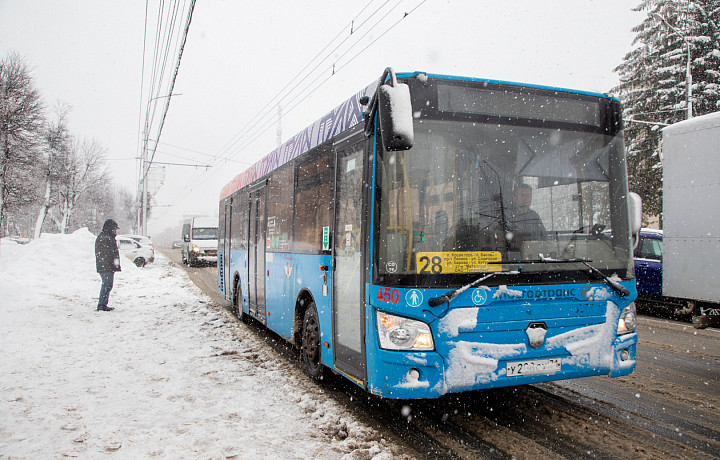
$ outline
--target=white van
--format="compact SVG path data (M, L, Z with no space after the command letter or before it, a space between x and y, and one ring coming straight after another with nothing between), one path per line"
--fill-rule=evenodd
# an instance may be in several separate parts
M218 219L209 217L194 217L184 222L182 230L182 261L188 265L193 266L203 262L217 264L218 228Z

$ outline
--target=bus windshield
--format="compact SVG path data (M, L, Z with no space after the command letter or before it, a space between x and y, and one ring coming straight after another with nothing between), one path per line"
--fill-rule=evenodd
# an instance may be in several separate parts
M192 238L196 240L212 240L217 239L217 234L218 228L202 227L197 227L192 229Z
M379 215L376 220L378 240L375 245L375 279L389 284L440 285L463 281L456 276L516 269L521 264L523 273L577 272L586 266L566 262L571 259L583 259L595 267L626 277L631 269L626 200L627 194L622 134L611 135L556 123L550 127L478 122L448 118L443 120L420 118L415 121L415 145L411 150L380 153L378 165Z

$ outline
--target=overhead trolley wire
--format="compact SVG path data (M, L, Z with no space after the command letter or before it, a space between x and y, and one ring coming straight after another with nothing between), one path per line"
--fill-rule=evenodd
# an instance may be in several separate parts
M235 143L239 142L242 138L264 118L270 113L266 111L275 104L281 102L287 95L280 97L293 83L296 79L302 75L322 53L326 50L350 27L352 32L338 45L329 53L331 53L335 51L351 37L353 33L353 25L355 20L372 4L374 0L370 0L355 16L350 23L341 29L312 59L282 88L271 99L226 145L221 148L220 155L231 149ZM301 79L288 93L292 92L303 81L313 72L316 70L319 65L327 59L327 55L318 65L311 70L309 74ZM391 0L386 0L370 17L377 13L377 11ZM361 27L366 21L357 27ZM257 120L259 116L260 120Z
M167 10L167 18L163 20L163 8L164 2L161 2L158 13L158 20L153 60L153 64L151 72L151 83L147 97L148 105L145 122L146 130L146 135L148 135L152 129L152 122L155 118L157 107L157 103L152 104L152 113L150 109L151 102L161 96L163 82L167 67L168 59L170 55L170 48L173 42L177 42L174 38L176 21L179 14L179 2L176 0L171 8Z
M144 108L145 120L143 134L138 136L141 140L138 146L140 150L138 174L138 196L142 186L143 196L141 207L145 208L145 186L154 158L157 147L156 143L149 160L147 156L148 143L158 109L157 99L165 97L160 95L164 88L169 88L167 96L171 95L178 73L183 51L192 17L195 0L191 0L187 13L184 31L181 42L177 37L181 32L180 17L185 8L187 0L183 0L182 7L179 0L166 4L164 0L159 1L154 38L154 45L149 72L150 76L149 81L145 82L147 55L148 33L149 0L146 0L145 26L143 44L143 56L140 103L141 107L138 129L142 126L142 114ZM170 81L166 84L166 75L172 52L178 55L175 69ZM160 138L169 107L169 99L165 104L155 138ZM143 100L143 94L147 90L146 101ZM138 225L140 226L140 218L144 213L138 215Z
M181 44L179 50L174 73L168 90L168 94L171 94L174 87L179 70L184 49L190 25L192 20L192 16L196 0L191 0L186 21ZM160 138L170 103L170 97L168 97L166 101L158 132L156 138ZM146 167L143 179L146 177L152 164L158 144L156 143L149 161L147 168Z
M358 30L381 10L390 0L385 1L366 19L354 29L354 21L372 4L374 0L370 0L354 17L351 22L344 27L324 46L322 50L318 53L286 84L284 88L277 93L251 120L235 137L235 139L226 144L218 155L219 158L213 163L213 167L229 161L238 161L233 159L237 154L222 157L222 154L232 148L234 143L240 142L244 136L253 134L253 129L264 119L269 115L264 111L275 103L276 99L309 67L326 50L350 27L352 32L338 45L332 50L304 77L296 84L292 91L301 83L311 75L323 62L327 60L330 54L336 50L343 44ZM191 185L204 183L215 173L216 169L202 172L185 191L191 190ZM263 124L259 134L261 134L268 129L267 125L269 122L271 127L275 122L273 118ZM280 97L280 102L289 95ZM242 162L248 165L253 164L248 162ZM246 142L242 148L245 148ZM317 81L317 77L313 82ZM257 138L257 134L253 140Z
M359 44L361 40L368 36L375 28L379 26L388 15L401 4L403 0L399 0L386 15L381 18L346 50L340 56L336 58L334 63L324 68L320 74L311 81L297 94L290 99L287 104L294 104L285 110L285 115L289 114L300 104L322 87L323 84L333 76L332 74L327 77L327 73L335 67L335 74L349 64L396 26L404 19L422 5L427 0L423 0L411 10L407 12L398 20L362 49L354 55L340 67L336 67L337 62L343 58L349 53ZM275 124L276 119L270 119L262 124L255 132L246 134L252 137L238 147L237 154L230 155L226 158L233 158L250 145ZM325 82L315 85L322 77L326 77ZM301 81L293 89L297 88ZM333 51L337 50L338 46Z
M227 162L235 157L251 144L272 126L276 121L274 118L265 122L253 132L247 134L253 137L242 144L238 149L237 154L219 158L219 160ZM302 91L290 101L294 103L298 98L321 78L326 77L325 81L313 88L291 107L285 113L289 113L316 91L321 88L323 84L334 75L320 74L313 79ZM405 18L413 12L427 0L421 2L395 22L368 45L358 52L353 55L341 68L353 61L368 48L400 23ZM220 164L215 162L212 169L204 172L200 176L193 179L192 184L187 184L196 186L204 183L220 169L214 168ZM403 0L399 0L384 16L377 21L373 25L359 40L365 37L373 30L382 23L385 18L401 4ZM357 41L349 49L345 51L341 57L343 57L357 45ZM326 72L332 69L332 64L323 69ZM386 0L381 7L388 3ZM308 74L303 80L309 78ZM370 18L363 22L366 23ZM378 9L373 14L377 13ZM319 65L314 68L317 69Z
M272 113L265 110L275 103L279 94L289 87L297 77L315 61L320 54L331 46L338 36L350 27L352 32L331 50L320 62L288 91L286 95L282 96L277 102L287 99L305 81L325 62L343 45L349 40L356 37L356 33L376 15L391 0L386 0L377 8L361 23L355 28L353 23L370 5L372 1L365 6L320 52L282 89L239 133L235 135L232 142L224 147L219 154L221 159L233 159L277 122L277 118L271 117ZM327 76L325 72L332 70L334 63L327 66L311 81L300 90L289 102L291 104L299 98L303 101L323 85L319 85L311 91L307 96L303 97L303 93L307 92L320 79ZM404 0L398 0L394 6L372 25L370 29L353 43L340 57L344 56L357 45L358 41L363 39L387 18ZM236 153L224 156L221 156L231 148L236 148ZM290 113L298 104L294 104L285 114Z
M217 160L217 155L212 154L203 152L196 150L187 148L164 142L158 142L159 145L163 145L193 153L199 155L212 158L212 159ZM230 161L235 163L244 164L249 166L253 163L236 160L232 160L228 159L227 161ZM172 154L165 151L162 152L158 152L165 154L178 157L178 158L182 158L182 157L176 154ZM189 158L184 158L185 159L191 159Z
M142 124L139 124L138 136L140 141L138 146L140 151L138 157L141 158L143 152L147 145L147 137L149 137L156 108L156 104L152 105L152 114L150 110L151 102L160 94L165 65L163 71L159 71L159 61L167 62L167 57L169 53L169 43L173 41L174 28L167 29L167 46L163 37L164 24L168 22L164 18L164 1L158 2L157 21L154 36L154 43L150 69L150 76L148 84L148 93L145 105L143 96L145 84L145 68L147 47L148 15L148 0L146 0L146 8L145 27L143 45L143 57L141 87L140 114L141 121L144 112L144 130L141 131ZM142 168L139 168L139 183L142 182ZM175 1L174 16L177 16L177 3ZM168 9L168 16L170 13L170 9ZM164 48L164 52L160 51Z
M314 57L282 89L224 146L216 157L217 161L211 161L212 168L203 172L187 184L185 191L178 196L175 201L179 200L185 196L196 186L203 184L213 176L219 170L218 166L232 160L276 123L276 119L265 120L268 115L267 109L275 104L284 100L307 79L338 49L351 38L357 37L356 33L382 9L391 0L386 0L367 18L356 28L354 22L374 1L370 0L354 18L350 23L346 26ZM288 114L324 85L327 81L357 58L371 46L383 37L428 0L422 0L383 31L367 45L353 55L345 62L337 68L337 61L343 58L388 17L405 0L400 0L395 4L360 37L331 64L322 69L322 73L318 75L312 80L296 95L290 101L293 105L283 113ZM278 96L284 91L326 50L332 45L346 29L351 26L351 33L327 55L320 61L285 95L278 100ZM222 155L234 147L238 147L236 153L229 155ZM323 76L326 80L313 87ZM327 74L334 66L334 74ZM244 139L241 145L237 146Z

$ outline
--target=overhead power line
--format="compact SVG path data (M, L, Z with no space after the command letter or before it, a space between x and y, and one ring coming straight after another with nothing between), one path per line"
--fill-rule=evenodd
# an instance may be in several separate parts
M304 81L335 51L351 37L355 30L354 23L367 8L372 4L374 0L370 0L355 16L349 23L345 26L296 74L290 80L283 88L279 90L257 114L251 118L249 122L219 151L220 156L232 148L234 144L238 142L263 119L273 112L270 109L281 102ZM289 90L288 89L336 40L339 39L349 27L351 32L334 48L330 52L326 53L325 57L303 77ZM386 0L382 5L371 14L372 15L357 27L360 28L386 4L391 0Z
M359 13L314 56L248 123L222 147L218 155L213 155L212 168L193 178L192 182L176 199L183 199L191 188L204 183L220 170L217 166L233 160L278 121L274 118L267 119L277 113L273 110L277 103L290 97L291 108L283 110L284 114L289 113L303 102L337 74L424 4L427 0L421 0L382 31L369 43L361 49L348 57L347 61L337 63L346 57L360 42L382 24L405 0L399 0L366 30L367 23L381 11L391 0L386 0L359 24L355 23L363 12L374 2L372 0L361 9ZM333 53L350 40L354 42L338 57L334 57ZM344 32L349 34L328 53L322 53L333 45ZM293 91L312 78L296 95L292 97ZM330 61L316 76L312 76L323 63ZM226 155L233 147L236 151L232 154ZM321 55L325 55L319 62L315 62ZM364 32L362 36L357 35L360 30Z
M139 186L142 190L141 204L138 219L139 231L143 234L147 234L148 184L148 179L157 149L157 142L148 159L148 143L156 113L158 99L166 99L155 138L160 139L169 107L176 79L178 74L196 0L190 0L183 31L180 39L175 38L180 12L185 10L186 1L183 0L181 9L180 1L176 0L168 6L164 13L165 1L160 1L158 5L157 25L155 35L155 43L150 76L149 89L145 111L145 121L141 145L141 157L139 177ZM173 74L167 86L167 95L162 96L166 72L170 55L173 48L177 57ZM146 27L143 54L143 77L141 88L145 86L144 78L145 70L145 50L148 22L147 17L148 7L146 1ZM193 165L205 167L210 165Z
M188 33L192 19L192 16L196 0L191 0L190 6L188 11L186 23L180 47L178 54L174 72L168 92L168 96L172 95L172 93L179 70L184 49ZM157 135L157 139L160 138L170 103L171 97L168 97L166 101ZM149 165L151 165L153 161L157 147L157 143L156 143L149 161Z

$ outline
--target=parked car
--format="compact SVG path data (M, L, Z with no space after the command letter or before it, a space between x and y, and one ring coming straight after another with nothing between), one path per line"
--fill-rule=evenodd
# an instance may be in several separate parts
M150 246L144 245L126 236L118 236L116 239L118 243L118 247L121 254L133 261L134 264L139 267L143 267L148 263L154 262L154 249Z
M639 242L634 252L634 262L638 296L650 300L662 300L662 288L663 284L662 271L663 247L663 231L643 228L640 232L639 237Z
M117 235L119 236L129 238L145 246L148 246L154 250L154 246L150 237L146 236L130 234L124 234L122 235Z
M5 238L8 239L6 240L12 241L18 244L26 244L30 242L30 238L22 237L13 236Z

